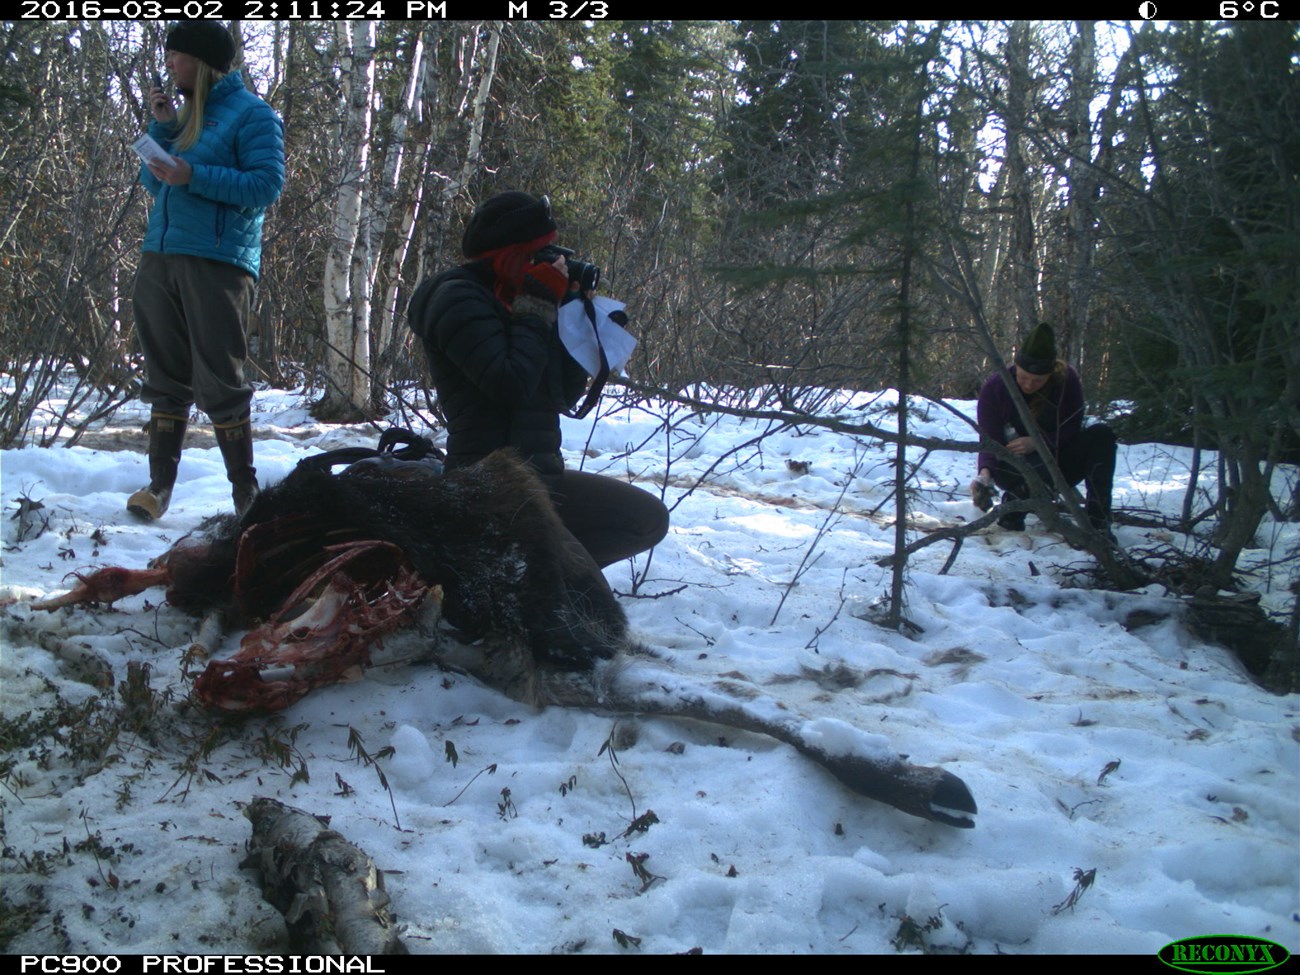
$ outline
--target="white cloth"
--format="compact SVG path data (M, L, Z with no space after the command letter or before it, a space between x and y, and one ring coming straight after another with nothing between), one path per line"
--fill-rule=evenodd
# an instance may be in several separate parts
M611 313L621 310L626 306L621 302L598 295L591 301L596 313L595 328L588 317L582 299L570 301L559 308L558 321L559 336L569 354L593 377L600 372L600 347L603 347L611 373L620 373L636 348L637 340L629 333L610 318Z

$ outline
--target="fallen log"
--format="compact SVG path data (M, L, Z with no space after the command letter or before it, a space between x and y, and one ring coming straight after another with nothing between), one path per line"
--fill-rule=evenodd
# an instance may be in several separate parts
M249 854L241 866L259 870L264 898L284 915L291 948L295 953L365 955L408 954L389 909L382 875L365 853L313 815L269 798L255 798L243 811L252 824Z
M1185 600L1188 620L1194 632L1203 639L1213 641L1233 651L1246 669L1261 686L1275 694L1288 694L1300 689L1300 646L1286 626L1270 618L1261 605L1259 592L1222 593L1207 585Z
M1197 637L1230 650L1259 685L1276 694L1289 694L1300 690L1300 649L1295 638L1285 625L1270 619L1261 604L1261 596L1258 592L1224 593L1207 584L1188 596L1181 596L1171 601L1168 609L1143 608L1129 613L1122 623L1127 630L1136 630L1174 617L1185 623Z

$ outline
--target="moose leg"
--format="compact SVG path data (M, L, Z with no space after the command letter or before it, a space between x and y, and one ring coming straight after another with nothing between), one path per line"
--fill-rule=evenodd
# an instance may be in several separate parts
M109 567L84 575L73 572L78 584L67 593L33 602L32 609L51 611L66 606L84 603L110 603L127 596L137 594L155 586L168 585L172 576L167 567L155 567L139 570Z
M790 745L828 771L852 791L887 804L915 816L959 828L974 828L977 805L967 786L959 778L940 768L912 765L892 750L884 736L869 734L836 719L803 720L778 707L775 700L763 697L742 701L713 686L701 685L637 662L615 674L598 707L661 716L685 717L769 736Z
M884 736L870 735L840 720L822 719L807 721L790 715L769 697L742 701L715 686L704 684L625 656L588 672L533 671L520 663L520 655L504 647L466 646L442 639L432 654L440 663L464 671L510 697L532 705L543 703L646 716L688 718L743 731L766 735L791 746L827 770L852 791L921 818L959 828L974 828L977 805L964 781L944 769L910 764L890 749Z

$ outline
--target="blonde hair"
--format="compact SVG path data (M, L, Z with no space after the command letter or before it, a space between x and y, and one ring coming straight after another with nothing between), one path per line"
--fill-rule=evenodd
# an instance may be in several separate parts
M1049 400L1058 401L1068 373L1068 365L1063 359L1057 359L1054 364L1048 380L1041 389L1027 397L1027 402L1032 418L1037 422Z
M227 74L212 67L204 61L198 60L193 94L189 96L178 114L177 122L179 133L172 146L178 151L190 150L198 141L203 129L205 104L211 89Z

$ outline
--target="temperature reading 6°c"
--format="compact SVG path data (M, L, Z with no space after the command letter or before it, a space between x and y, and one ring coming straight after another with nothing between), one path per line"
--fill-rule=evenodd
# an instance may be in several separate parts
M1220 16L1224 19L1229 20L1245 17L1252 17L1260 19L1278 19L1280 15L1279 6L1279 0L1221 0L1219 7Z

